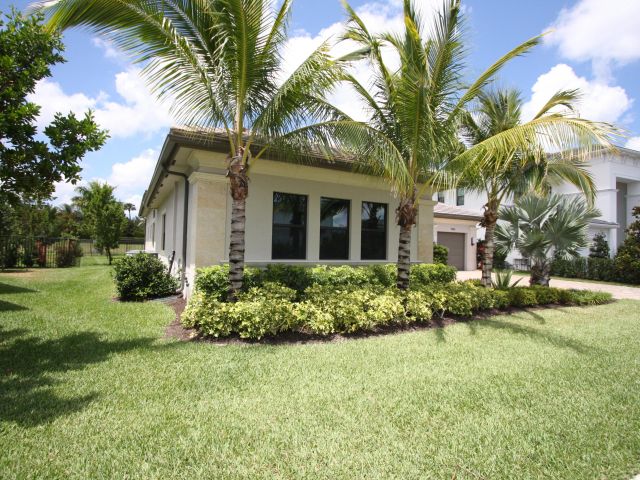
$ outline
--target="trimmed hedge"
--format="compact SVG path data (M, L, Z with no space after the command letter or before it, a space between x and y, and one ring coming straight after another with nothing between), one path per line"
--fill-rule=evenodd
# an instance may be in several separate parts
M149 298L167 296L175 293L179 282L169 274L167 268L161 260L154 256L142 253L137 255L120 257L114 261L114 279L119 297L124 300L143 300Z
M355 284L349 285L314 284L299 292L281 283L265 282L258 286L254 286L241 294L238 302L230 303L219 301L217 297L199 290L191 298L182 318L183 324L187 327L199 329L205 336L224 337L234 334L247 339L259 339L269 335L273 336L283 332L297 332L324 335L370 331L386 326L407 324L413 322L430 324L435 316L441 318L445 315L470 316L477 312L495 309L505 309L511 306L522 307L553 304L576 305L595 305L612 301L609 293L574 290L563 290L541 286L508 288L503 290L482 288L475 282L429 283L418 286L414 285L409 292L403 293L392 287L379 284L363 286Z
M253 287L257 287L269 282L279 283L296 291L298 299L311 285L325 285L337 288L393 287L396 282L396 266L392 264L356 267L348 266L332 266L322 265L311 267L271 264L264 269L246 268L244 278L244 287L245 291ZM213 297L220 301L225 301L227 297L228 285L228 265L219 265L199 269L195 281L195 290ZM438 264L417 264L412 266L410 276L411 285L423 286L435 283L449 283L455 281L456 271L454 267Z
M634 265L633 261L623 260L619 254L615 259L607 258L582 257L573 259L554 259L551 266L551 275L567 278L575 278L602 281L607 281L634 284L640 283L640 264Z

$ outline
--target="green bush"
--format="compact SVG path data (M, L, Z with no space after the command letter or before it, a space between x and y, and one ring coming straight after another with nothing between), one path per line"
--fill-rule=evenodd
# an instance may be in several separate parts
M560 299L560 303L576 305L599 305L611 302L613 298L611 294L607 292L600 292L585 290L559 290Z
M593 257L581 258L571 259L554 259L551 268L551 274L557 276L568 278L577 278L601 281L617 281L627 283L633 283L631 279L625 278L624 274L619 273L623 270L628 271L633 271L633 268L628 268L629 262L624 259L617 259ZM616 260L620 263L620 267L616 267Z
M537 285L535 286L527 287L535 292L537 303L540 305L546 305L555 304L560 302L560 290L552 287L546 287Z
M505 309L511 306L511 299L510 294L508 290L493 290L494 308L501 309Z
M146 254L140 254L132 256L124 256L114 261L114 278L119 297L124 300L139 300L170 295L175 292L178 286L177 280L168 273L167 268L161 260L154 256Z
M535 290L530 287L515 287L509 290L510 300L510 305L518 307L523 307L534 306L538 304L537 296Z
M76 250L74 244L64 245L64 244L56 247L55 250L56 258L55 256L56 266L60 268L64 268L71 267L77 264L76 255Z
M0 252L0 267L5 268L12 268L16 267L19 258L18 251L18 245L13 241L9 240L4 244L4 248Z
M435 243L433 245L433 262L436 264L442 264L446 265L448 262L448 249L446 246Z
M455 267L439 264L416 264L411 267L410 276L410 284L412 288L419 288L423 286L435 284L439 283L444 284L454 282L456 278L456 271Z

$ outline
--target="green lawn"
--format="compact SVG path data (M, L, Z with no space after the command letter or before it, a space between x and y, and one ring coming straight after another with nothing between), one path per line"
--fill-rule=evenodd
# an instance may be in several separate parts
M596 479L626 479L640 470L640 302L627 301L594 308L566 308L521 313L439 329L331 343L286 346L240 345L223 346L162 340L164 328L172 319L172 310L157 302L125 304L112 302L113 291L107 267L95 265L72 269L0 275L0 478L289 478Z

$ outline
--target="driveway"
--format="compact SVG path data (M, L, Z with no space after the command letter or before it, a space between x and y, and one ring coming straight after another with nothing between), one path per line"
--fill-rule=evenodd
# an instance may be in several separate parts
M604 283L585 281L580 281L568 279L561 279L551 278L550 286L567 289L579 289L608 292L612 294L615 299L625 299L640 300L640 287L625 286L619 285L613 285ZM475 271L458 271L457 276L458 280L481 279L481 270ZM512 279L523 278L519 285L528 285L528 276L520 275L514 273Z

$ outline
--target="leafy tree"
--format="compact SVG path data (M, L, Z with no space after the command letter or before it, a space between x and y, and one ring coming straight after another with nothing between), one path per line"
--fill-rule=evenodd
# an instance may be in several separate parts
M590 174L587 170L587 156L599 145L610 147L609 134L617 132L613 126L594 122L572 115L574 106L579 97L578 90L560 91L553 95L532 120L523 124L521 116L523 101L517 90L487 90L479 95L474 111L463 116L462 129L466 143L475 146L488 145L495 141L503 142L510 147L500 153L483 147L477 151L472 167L465 171L463 182L466 188L487 196L482 224L485 228L485 240L482 259L482 283L489 288L492 284L491 276L494 265L494 235L501 205L506 200L513 200L530 191L546 192L552 184L566 181L574 185L587 196L588 202L592 201L595 195L595 188ZM548 151L559 151L564 153L548 155ZM563 113L558 111L559 106L569 110Z
M501 207L500 217L505 223L497 225L495 232L497 251L506 254L514 249L518 249L522 255L531 260L531 269L530 284L549 286L551 264L554 257L559 258L579 257L581 248L586 247L588 243L587 234L589 223L600 215L599 211L579 197L562 196L555 194L542 196L528 194L519 198L513 206Z
M97 127L90 111L80 120L72 112L66 116L56 114L54 120L43 130L48 142L36 139L37 132L36 121L40 108L33 103L26 100L27 95L33 92L38 81L51 75L50 66L64 61L61 54L63 47L59 34L48 30L41 23L43 17L39 15L25 17L14 10L5 17L0 11L0 202L16 205L23 201L49 199L54 190L54 182L65 180L75 183L81 170L79 162L87 152L99 149L107 138L106 133Z
M618 278L624 282L636 284L640 284L640 206L635 206L632 211L635 221L630 224L626 231L627 234L623 243L618 249L615 258L615 265Z
M447 0L429 30L425 28L411 0L404 0L405 31L400 35L389 34L373 35L358 15L347 4L348 22L345 38L357 43L361 49L349 58L367 59L374 71L371 85L363 85L351 76L349 82L370 113L369 125L392 146L392 155L375 158L377 173L384 177L399 194L400 204L396 213L397 223L400 227L397 282L399 288L406 289L409 285L410 251L411 232L417 220L419 199L426 194L452 186L463 171L481 172L489 159L508 159L517 151L535 147L538 162L543 146L567 147L583 139L600 140L605 136L605 127L578 119L564 122L560 130L558 116L541 116L534 121L520 126L516 122L500 135L491 135L466 150L459 138L461 123L467 115L465 110L509 60L525 53L539 43L539 37L529 40L501 57L474 81L468 84L464 78L465 54L460 0ZM398 70L389 66L382 51L395 53L400 63ZM543 140L538 133L548 133ZM495 170L500 174L502 170L495 165Z
M105 250L110 264L112 260L111 249L117 248L126 220L122 203L118 202L113 195L114 187L94 181L85 187L81 186L76 188L78 195L75 200L82 210L84 217L89 225L97 248Z
M590 250L589 257L594 258L610 258L610 250L608 242L604 233L599 232L594 235L592 243L589 250Z
M143 0L55 0L36 2L35 7L44 10L48 16L48 26L56 28L84 27L104 36L144 65L144 74L158 96L171 102L177 120L192 127L207 128L214 127L225 133L228 142L227 173L232 201L229 261L230 299L234 300L243 283L245 243L245 213L251 167L266 153L285 155L289 158L308 156L309 152L332 154L338 129L357 129L353 123L340 123L344 116L323 99L340 77L342 68L329 57L327 44L323 43L286 79L282 73L282 55L291 0L284 0L278 9L270 0L151 1Z

